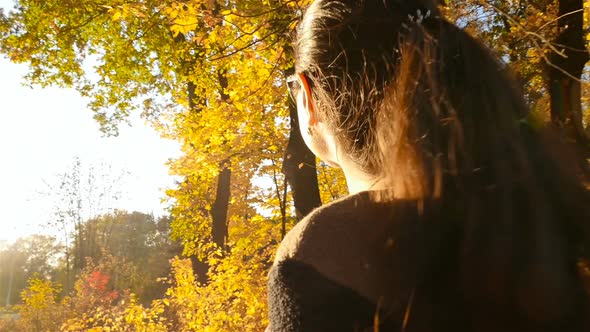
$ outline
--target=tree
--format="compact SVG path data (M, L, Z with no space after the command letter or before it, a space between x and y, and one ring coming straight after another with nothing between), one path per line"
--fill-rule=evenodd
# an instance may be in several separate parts
M207 255L213 244L222 249L228 233L227 226L231 217L231 196L244 197L247 193L233 192L237 188L247 188L257 167L270 152L274 160L280 160L283 153L276 146L285 146L288 120L291 115L292 127L284 169L291 184L297 213L301 216L320 204L314 158L299 137L292 108L289 114L283 73L292 66L291 54L286 46L302 1L243 1L223 2L194 0L184 1L144 1L137 3L105 3L87 0L73 4L56 1L19 0L16 12L3 16L0 25L0 50L17 62L29 62L32 69L27 81L43 85L53 84L75 87L82 95L92 98L90 107L106 133L117 134L117 124L137 110L165 135L182 142L184 155L171 166L172 171L186 179L169 195L176 203L172 227L179 230L173 233L185 242L187 254ZM97 78L94 82L83 70L87 58L93 61ZM235 177L236 168L246 172Z
M590 137L584 127L584 118L582 104L582 78L585 66L590 58L590 49L588 49L588 40L587 36L590 31L590 26L588 18L584 19L584 0L559 0L557 24L558 33L552 41L555 46L547 57L546 68L548 75L548 82L551 99L551 118L553 123L560 127L566 127L569 132L569 136L577 141L582 148L584 158L590 158Z
M158 283L157 279L167 277L170 271L169 260L180 253L177 243L172 242L169 238L169 232L164 228L169 227L170 220L166 217L156 220L152 215L136 212L115 211L115 212L98 216L84 222L81 227L82 236L79 240L86 244L81 247L85 250L74 253L81 256L75 259L87 262L89 260L96 265L103 265L102 270L110 275L115 288L120 291L129 290L138 296L141 303L149 304L152 300L163 296L165 291L163 283Z
M20 317L18 322L23 330L39 331L44 330L56 330L60 328L59 324L61 320L62 314L58 304L57 297L60 291L59 286L54 282L35 276L29 280L26 288L22 291L21 296L23 303L17 307Z
M62 250L55 238L44 235L32 235L30 236L18 239L11 245L0 251L0 303L4 306L10 307L18 302L20 292L25 288L27 280L35 276L42 278L56 279L59 262L59 254Z
M59 238L63 243L65 270L64 288L67 293L71 290L74 272L79 271L84 267L86 262L84 256L93 248L87 246L91 243L83 240L95 231L91 228L84 229L84 222L99 215L113 210L113 207L120 198L120 184L126 174L125 172L116 172L110 166L103 164L96 166L92 165L88 166L82 164L79 158L74 158L70 168L62 173L57 175L54 181L47 182L47 187L44 194L53 200L53 213L47 225L59 234Z
M2 287L0 289L0 299L5 307L9 307L18 302L20 290L21 290L25 287L26 277L24 267L26 264L26 257L24 253L19 250L14 250L17 248L11 248L0 252L0 262L2 263L0 266L0 278Z
M583 97L588 92L588 77L583 74L590 56L588 45L590 26L590 6L586 0L561 0L557 1L535 0L513 2L509 1L477 0L460 3L456 2L448 2L448 12L455 17L457 22L483 37L485 42L489 44L516 73L524 88L528 101L537 117L546 118L555 127L563 130L568 140L575 143L575 148L581 156L580 167L588 168L586 159L590 157L590 145L585 122Z

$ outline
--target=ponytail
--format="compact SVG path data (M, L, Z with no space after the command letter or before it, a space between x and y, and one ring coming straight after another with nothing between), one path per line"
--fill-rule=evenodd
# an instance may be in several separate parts
M500 329L504 331L540 330L547 331L583 331L583 315L588 312L588 298L578 267L580 261L588 258L590 243L590 193L543 142L544 135L522 123L529 111L520 91L506 67L485 47L462 30L442 18L433 1L394 1L316 0L305 15L296 44L296 71L309 73L319 118L331 127L340 145L363 170L387 181L391 189L375 199L383 200L408 199L437 201L436 210L424 215L424 242L416 245L429 251L418 265L426 267L417 288L408 331L419 330L418 321L429 321L431 331L457 330L455 324L460 320L474 331ZM448 311L450 303L464 309L456 312ZM439 236L438 245L425 242ZM555 151L563 150L558 142Z

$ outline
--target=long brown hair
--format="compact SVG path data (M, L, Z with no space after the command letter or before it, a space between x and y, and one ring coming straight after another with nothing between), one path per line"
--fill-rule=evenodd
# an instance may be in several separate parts
M312 92L319 118L329 124L341 147L363 169L387 182L391 190L375 199L409 198L439 202L436 217L424 221L446 238L421 245L428 250L423 279L417 286L416 304L408 330L460 330L473 331L559 330L582 331L583 315L588 314L588 300L577 266L580 260L589 258L590 230L590 195L577 176L567 170L565 162L550 151L561 150L558 136L546 136L529 124L527 105L505 65L485 47L465 32L443 18L433 0L316 0L305 14L295 42L296 71L305 74L312 83ZM552 140L552 150L543 142L548 137Z

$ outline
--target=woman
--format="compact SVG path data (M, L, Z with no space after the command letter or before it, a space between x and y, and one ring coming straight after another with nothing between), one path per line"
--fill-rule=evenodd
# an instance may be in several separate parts
M577 266L581 258L588 258L590 197L578 178L566 172L541 141L543 136L527 124L527 106L501 62L466 33L442 18L432 0L315 0L302 19L295 45L297 74L289 80L297 105L301 132L308 147L325 162L343 168L351 195L314 211L294 227L281 244L269 276L269 331L590 331L588 298Z

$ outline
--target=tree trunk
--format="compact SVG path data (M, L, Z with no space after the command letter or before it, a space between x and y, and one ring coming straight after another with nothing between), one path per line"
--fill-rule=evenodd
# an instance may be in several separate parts
M207 285L209 280L208 277L209 263L201 261L196 255L192 255L188 258L190 259L193 273L196 277L197 282L198 282L203 285Z
M83 232L81 224L79 221L77 221L75 227L74 251L74 270L77 272L81 271L84 267L83 237L82 232Z
M72 275L71 270L72 272L71 261L71 249L70 244L68 239L68 235L64 224L64 243L65 241L64 250L66 266L66 278L64 288L64 294L67 294L73 289L72 284Z
M228 224L227 220L231 190L231 172L230 165L231 161L229 159L225 159L220 162L220 172L217 180L216 197L211 209L212 223L212 237L215 244L224 252L227 250L226 246L226 242L228 235ZM229 100L229 96L225 92L228 86L228 80L224 70L220 69L217 74L219 85L219 91L222 101L226 102Z
M220 162L220 170L217 180L216 196L211 208L212 228L211 236L214 243L224 251L227 249L225 245L228 234L228 227L227 218L229 206L231 178L230 161L226 159ZM189 108L191 112L200 112L201 108L205 106L206 96L198 96L195 84L189 81L188 86L188 96ZM193 272L205 283L207 279L206 274L209 267L207 262L202 262L196 257L191 257ZM229 97L225 92L228 82L224 72L221 69L218 73L218 77L220 88L220 94L223 101L227 101ZM218 13L219 7L215 0L208 0L207 7L211 9L214 13ZM177 41L185 40L184 35L180 34L176 37Z
M590 170L587 159L590 158L590 140L584 128L581 100L581 79L584 67L590 56L586 47L583 25L583 0L561 0L559 4L558 23L559 33L553 43L563 54L552 52L549 56L549 62L546 66L551 104L550 114L553 126L563 133L571 144L578 158L577 165L573 165L578 173L587 175Z
M6 296L5 306L6 308L10 308L11 306L11 299L13 283L14 273L14 260L12 260L11 263L10 270L10 274L9 278L7 291Z
M290 129L289 138L283 162L282 170L292 190L297 220L299 220L308 214L315 208L321 206L321 202L318 183L315 155L309 150L302 138L299 127L296 107L292 101L289 105L290 121Z
M227 159L220 162L220 172L217 178L217 184L215 200L212 205L210 213L212 220L212 239L215 244L225 252L226 248L225 244L228 236L228 229L227 218L229 206L231 179L230 161ZM189 108L193 112L199 112L204 105L205 96L197 96L195 83L189 82L188 87ZM197 277L199 282L204 283L208 282L207 274L209 266L206 262L202 262L196 257L190 257L192 264L193 272ZM221 72L219 75L221 90L222 92L227 86L227 79ZM230 97L222 93L222 98L225 100Z
M547 67L549 83L549 90L551 101L551 120L555 126L564 130L570 139L574 140L586 150L590 151L589 138L584 129L581 102L581 79L584 67L590 57L584 36L583 19L583 0L561 0L559 4L558 23L559 33L553 43L563 54L552 52L549 56L549 63Z
M216 195L215 201L211 208L212 224L212 238L215 244L225 252L227 248L225 244L228 236L228 227L227 218L230 198L231 176L231 171L229 168L229 160L223 160L220 165L221 172L218 176Z

